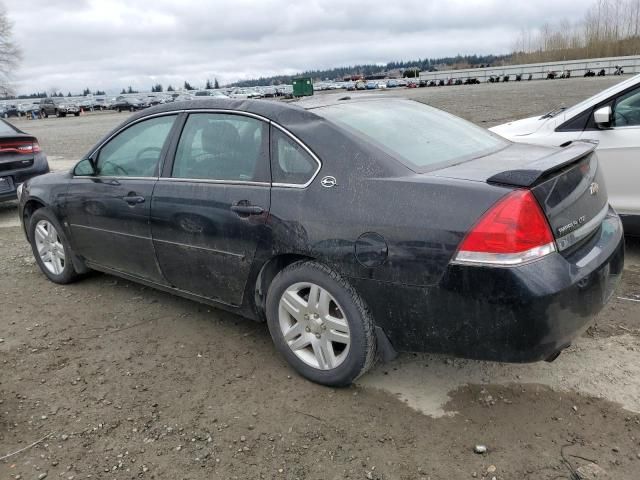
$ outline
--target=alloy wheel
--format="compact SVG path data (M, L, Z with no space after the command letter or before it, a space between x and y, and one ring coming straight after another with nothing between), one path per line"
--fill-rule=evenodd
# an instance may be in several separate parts
M59 275L63 273L66 263L65 251L58 233L53 224L46 220L40 220L37 224L35 230L35 240L36 246L40 259L47 270L55 275Z
M309 366L322 370L334 369L343 363L348 356L351 339L349 325L343 309L328 291L316 284L308 282L300 282L292 285L284 291L280 299L278 316L280 329L285 342L296 356Z

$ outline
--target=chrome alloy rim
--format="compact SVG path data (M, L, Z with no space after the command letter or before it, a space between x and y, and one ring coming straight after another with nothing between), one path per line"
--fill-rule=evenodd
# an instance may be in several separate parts
M279 325L285 341L294 354L309 366L322 370L329 370L337 367L343 363L348 356L350 343L350 333L347 319L342 308L329 292L318 285L308 282L300 282L292 285L282 294L279 304Z
M40 220L37 224L35 230L35 237L36 247L40 258L46 269L50 272L56 275L60 275L64 269L66 260L64 248L59 237L58 233L53 225L48 220Z

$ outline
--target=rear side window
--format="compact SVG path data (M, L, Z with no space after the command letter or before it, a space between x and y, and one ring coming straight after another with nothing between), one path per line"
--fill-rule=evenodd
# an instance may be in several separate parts
M314 109L313 112L324 117L356 135L366 142L374 145L396 158L414 171L424 172L448 166L492 153L507 146L508 142L482 128L453 115L417 102L392 100L373 100L347 103Z
M273 183L296 185L304 185L312 179L319 166L317 162L303 147L277 128L272 128L272 132L271 136L272 178Z
M219 180L230 181L269 181L268 128L267 124L260 120L240 115L207 113L189 115L179 142L175 157L172 174L174 178Z

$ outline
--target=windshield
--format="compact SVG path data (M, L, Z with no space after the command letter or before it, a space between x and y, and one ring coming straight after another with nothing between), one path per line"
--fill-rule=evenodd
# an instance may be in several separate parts
M492 153L507 146L507 141L458 117L417 102L398 100L373 100L369 101L347 103L317 108L314 112L349 130L392 155L414 171L424 172L451 165Z

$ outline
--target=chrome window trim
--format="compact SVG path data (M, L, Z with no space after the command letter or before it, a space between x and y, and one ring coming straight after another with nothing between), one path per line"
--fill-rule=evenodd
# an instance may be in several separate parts
M157 180L160 178L155 176L149 177L127 176L104 176L86 175L88 176L80 175L75 175L71 178L76 179L85 179L108 180Z
M194 181L212 183L226 183L258 185L269 185L273 187L303 189L308 187L316 178L322 167L322 163L318 156L296 136L286 128L264 116L250 112L228 109L182 109L152 114L141 117L123 126L112 134L91 151L89 156L99 150L107 143L117 135L128 128L138 123L148 119L164 116L197 113L218 113L245 116L257 119L265 122L281 131L302 148L317 163L317 168L309 180L303 184L297 184L274 182L242 182L219 180L195 179L185 179L182 181ZM179 180L173 177L162 177L160 173L163 169L164 165L164 158L159 165L159 173L158 177L120 177L78 176L74 175L73 178L80 178L145 179L170 180L174 181ZM72 172L74 171L79 162L74 165ZM81 161L89 157L84 157Z
M217 180L194 178L163 177L159 177L158 181L179 182L197 183L216 184L238 185L259 186L265 186L269 187L272 183L266 182L249 181L237 180Z
M603 209L590 220L575 230L562 237L555 240L559 251L564 251L577 243L589 235L598 228L609 212L610 207L608 202Z

